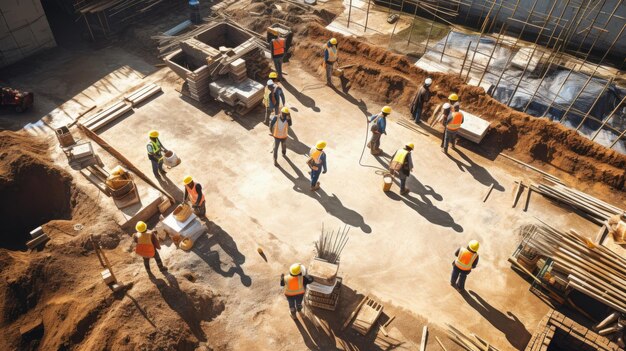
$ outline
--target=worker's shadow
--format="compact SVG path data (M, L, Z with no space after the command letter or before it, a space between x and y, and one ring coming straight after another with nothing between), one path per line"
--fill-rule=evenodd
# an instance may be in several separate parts
M463 292L462 295L466 302L486 319L495 327L504 334L511 345L518 350L523 350L530 340L531 335L527 330L522 322L510 311L505 314L496 309L483 299L475 292L470 290L469 292Z
M237 273L240 277L241 283L247 287L251 286L252 280L244 271L241 266L245 261L245 257L238 249L236 243L230 235L217 224L209 220L203 220L207 225L210 236L202 235L194 244L191 251L197 255L203 260L216 272L225 277L232 277ZM225 255L230 257L231 262L223 262L218 251L212 251L211 248L217 244ZM225 266L229 268L226 269L222 268Z
M342 221L342 222L351 226L358 227L365 233L371 233L372 231L371 227L365 223L363 216L359 214L359 213L344 206L336 195L329 196L322 188L314 192L310 190L310 180L288 157L286 160L297 175L297 177L292 176L289 172L279 165L278 168L283 174L287 178L294 183L293 189L297 192L304 194L319 201L326 211L326 212Z
M467 171L473 178L482 184L486 186L494 185L494 190L502 192L504 191L504 187L483 167L478 165L457 147L456 149L449 149L448 155L446 154L447 157L456 163L457 167L463 172ZM459 155L462 160L458 160L451 155L451 152L455 152Z
M310 148L305 144L301 142L295 132L290 128L288 131L288 135L289 139L287 142L287 148L296 153L302 155L306 155L310 152Z
M157 178L158 183L165 192L174 198L177 203L182 203L184 198L184 192L167 176Z
M367 105L362 99L358 100L348 93L348 89L345 89L342 83L342 89L340 90L336 87L334 85L331 87L338 95L342 97L350 103L359 108L363 114L367 117L371 116L373 114L368 111Z
M176 312L185 322L189 327L191 331L198 340L204 342L207 340L206 335L200 325L202 320L198 316L202 315L195 308L193 302L186 292L180 290L178 282L174 276L168 272L164 273L166 280L157 277L151 273L149 273L149 278L155 285L160 292L164 300L172 310Z
M299 331L308 350L325 350L334 349L334 341L331 345L330 339L324 333L320 332L307 316L300 315L300 318L294 320L294 322ZM308 314L312 312L308 312Z
M316 106L315 100L301 92L287 81L283 81L282 84L290 94L294 96L302 105L313 110L315 112L320 112L320 108Z

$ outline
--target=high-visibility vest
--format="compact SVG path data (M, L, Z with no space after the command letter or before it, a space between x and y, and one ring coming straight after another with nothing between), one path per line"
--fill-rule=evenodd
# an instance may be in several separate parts
M280 117L277 117L276 121L274 125L273 135L275 138L282 139L286 139L288 135L288 131L289 125L288 126L288 121L286 118L283 122Z
M326 61L333 63L337 60L337 50L336 46L332 46L330 47L327 46L326 49L328 53L328 60Z
M466 248L461 248L458 256L455 262L456 267L464 271L470 271L474 262L478 256L478 254L469 250Z
M284 294L287 296L294 296L304 294L305 292L304 284L302 275L295 276L291 276L291 275L284 278Z
M198 184L194 182L193 186L191 188L189 185L185 185L187 192L193 204L195 205L198 197L198 194L196 190L196 184ZM200 200L199 205L201 205L205 202L205 198L203 193L202 196Z
M267 107L269 106L269 100L271 91L269 87L267 86L265 86L263 100L263 105Z
M156 142L151 140L150 141L147 146L148 150L148 154L151 155L155 156L160 161L164 157L161 155L162 151L162 146L159 140L157 138ZM149 147L151 146L152 148L152 152L151 154Z
M137 243L135 251L137 254L143 257L150 258L154 257L155 253L155 248L152 242L152 232L145 231L145 232L135 234L137 238Z
M275 56L284 54L285 50L285 39L281 38L277 38L272 41L273 51L273 55Z
M394 158L393 158L392 162L395 162L401 164L401 165L404 164L404 163L409 152L409 151L404 148L402 148L397 151Z
M321 156L323 153L323 151L321 150L317 150L316 148L312 148L310 152L310 156L317 165L321 164Z
M461 126L463 122L463 114L460 112L454 112L452 115L452 121L447 125L447 129L451 131L457 131Z

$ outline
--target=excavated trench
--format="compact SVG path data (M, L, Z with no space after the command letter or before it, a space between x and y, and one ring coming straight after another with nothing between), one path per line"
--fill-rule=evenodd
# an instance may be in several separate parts
M27 248L26 243L31 240L30 231L53 219L71 219L71 210L72 186L71 177L62 171L38 162L28 157L25 157L12 165L18 166L13 168L8 177L0 177L0 222L2 226L0 230L0 248L12 250L23 250Z

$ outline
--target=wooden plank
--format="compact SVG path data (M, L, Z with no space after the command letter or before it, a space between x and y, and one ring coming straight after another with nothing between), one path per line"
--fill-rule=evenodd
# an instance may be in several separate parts
M559 178L548 173L528 164L514 158L503 153L498 154L513 161L517 163L533 170L546 176L551 179L553 179L559 183L563 183L562 182Z
M424 325L423 327L420 346L420 351L426 351L428 329L427 325Z
M341 330L344 330L356 315L358 313L362 306L369 298L368 296L365 296L350 315L347 319L342 326Z
M522 180L518 180L520 181L515 181L516 185L515 185L513 193L513 197L512 208L516 208L515 207L520 194L520 188L522 192L523 190L523 185Z
M387 327L388 327L391 322L395 319L395 315L393 316L382 326Z
M364 304L359 312L356 316L353 324L353 328L359 332L364 335L368 333L376 322L382 313L383 306L378 302L370 298L366 304Z
M126 114L132 110L132 106L130 105L126 105L123 108L94 124L89 127L87 127L93 131L96 131L120 117Z
M444 351L448 351L443 344L439 338L435 336L435 338L437 342Z
M483 202L487 202L486 201L492 191L494 187L494 183L493 182L490 186L483 199Z
M527 212L530 200L530 196L532 191L532 186L529 186L527 190L527 193L524 208L524 212Z

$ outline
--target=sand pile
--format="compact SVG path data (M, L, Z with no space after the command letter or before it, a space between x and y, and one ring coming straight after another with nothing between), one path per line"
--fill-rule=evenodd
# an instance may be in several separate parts
M544 162L564 172L573 174L577 179L591 183L601 183L614 189L623 190L626 176L626 156L610 150L583 137L561 125L544 119L539 119L514 110L500 103L486 94L482 88L466 85L456 76L437 73L429 73L414 66L405 56L396 54L354 38L346 37L330 32L318 23L311 23L297 34L295 58L310 63L308 67L318 73L322 60L323 43L333 36L340 38L340 65L355 64L353 68L347 69L344 74L353 88L382 104L390 104L408 116L408 106L419 86L427 76L432 77L434 95L425 109L425 115L430 117L436 106L446 101L449 93L459 92L463 109L481 116L491 122L492 128L481 145L483 152L493 157L503 150L526 162L539 161Z

